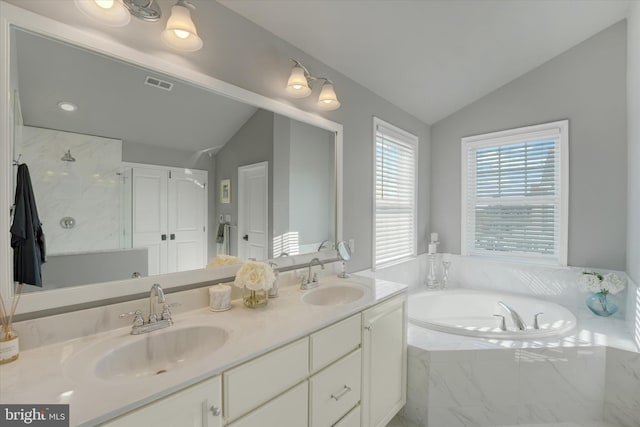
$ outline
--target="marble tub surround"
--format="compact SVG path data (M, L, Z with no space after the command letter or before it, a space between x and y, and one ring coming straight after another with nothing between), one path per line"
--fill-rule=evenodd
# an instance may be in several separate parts
M624 272L586 267L556 267L512 262L498 261L486 258L452 255L448 288L462 288L523 294L560 304L571 309L584 307L586 298L591 294L578 281L583 271L597 271L603 274L613 272L627 280L628 287L616 296L625 301L626 309L623 305L614 317L623 318L637 292L637 287ZM355 274L408 284L411 292L426 289L426 280L428 269L428 261L426 253L411 260L374 271L366 269ZM442 270L441 263L437 262L437 275L441 278Z
M303 293L298 286L285 286L280 289L280 297L271 301L266 308L259 310L243 309L241 300L234 300L230 311L214 313L208 309L208 287L191 291L180 300L173 294L166 295L170 303L176 301L184 303L174 311L174 327L208 325L223 329L229 334L224 346L199 360L162 375L138 379L125 378L106 381L97 378L76 362L76 355L109 342L119 345L138 338L130 335L130 319L120 328L22 351L19 362L0 367L0 400L4 403L69 403L71 407L71 425L90 426L125 412L185 387L340 320L407 290L405 285L379 280L354 277L347 280L363 285L366 290L363 298L350 304L330 306L314 306L302 302ZM87 330L101 329L124 310L123 304L131 308L136 307L136 301L91 310L99 310L100 319L83 318L85 322L94 323ZM341 278L330 282L327 277L323 286L340 283ZM193 304L197 302L200 308L187 310ZM78 379L77 370L87 373ZM76 371L75 375L68 375L69 369ZM74 367L69 368L68 361L73 361ZM171 328L150 333L161 333ZM66 322L58 322L59 327Z
M628 427L638 427L640 404L640 359L638 354L604 347L564 348L541 348L498 350L426 351L409 345L408 360L408 401L404 411L404 417L420 426L437 427L480 426L543 425L550 423L576 423L580 426L606 424Z

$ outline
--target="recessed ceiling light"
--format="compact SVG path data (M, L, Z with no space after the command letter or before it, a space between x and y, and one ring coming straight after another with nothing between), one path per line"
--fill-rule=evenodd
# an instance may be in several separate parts
M79 108L74 103L67 101L61 101L56 105L62 110L68 112L73 112L77 110Z

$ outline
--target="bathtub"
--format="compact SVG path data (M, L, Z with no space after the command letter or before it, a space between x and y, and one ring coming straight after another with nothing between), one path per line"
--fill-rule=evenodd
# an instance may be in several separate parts
M467 336L515 340L522 340L551 337L565 334L575 328L576 318L569 310L557 304L533 298L505 293L498 293L464 289L455 289L443 291L425 291L409 295L408 308L408 321L419 326L438 331ZM521 331L516 328L510 315L498 305L498 300L503 302L519 313L527 325L526 330ZM505 315L507 331L500 330L500 317L493 317L494 314ZM534 315L541 312L539 319L539 329L533 329Z

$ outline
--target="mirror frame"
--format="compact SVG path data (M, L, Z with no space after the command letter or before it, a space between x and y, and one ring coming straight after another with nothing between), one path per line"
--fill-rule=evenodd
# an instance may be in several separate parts
M9 120L12 114L10 87L10 61L11 29L15 27L57 40L140 67L168 75L213 93L264 109L335 133L335 172L336 178L335 201L335 242L342 240L343 125L320 116L228 83L186 67L135 49L88 31L77 28L0 1L0 31L2 43L0 47L0 69L3 77L0 81L0 157L2 181L7 184L0 188L0 225L5 232L0 232L0 292L5 296L13 296L13 252L10 246L10 207L13 202L13 191L9 183L13 182L12 145L13 124ZM99 283L58 289L47 292L24 293L16 310L17 315L31 314L33 318L39 316L35 313L47 310L69 311L89 305L104 305L115 299L131 299L148 292L153 283L161 283L164 289L178 288L200 284L204 286L212 282L233 278L239 266L231 266L223 268L195 270L134 279ZM277 259L279 267L291 267L302 264L319 255L318 252ZM328 250L320 253L320 257L327 260L336 258L334 250Z

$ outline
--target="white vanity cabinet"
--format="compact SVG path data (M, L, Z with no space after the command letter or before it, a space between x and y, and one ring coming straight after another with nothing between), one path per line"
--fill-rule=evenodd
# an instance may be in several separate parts
M363 325L363 342L362 346L363 362L362 427L384 427L403 406L406 402L406 365L407 361L406 342L406 296L401 296L368 309L362 313Z
M406 299L404 295L396 297L272 351L225 371L222 375L203 382L124 415L102 425L108 427L138 426L202 427L384 427L406 402Z
M216 376L142 407L101 425L101 427L140 427L144 426L165 427L222 427L223 423L222 412L222 389L220 376Z

